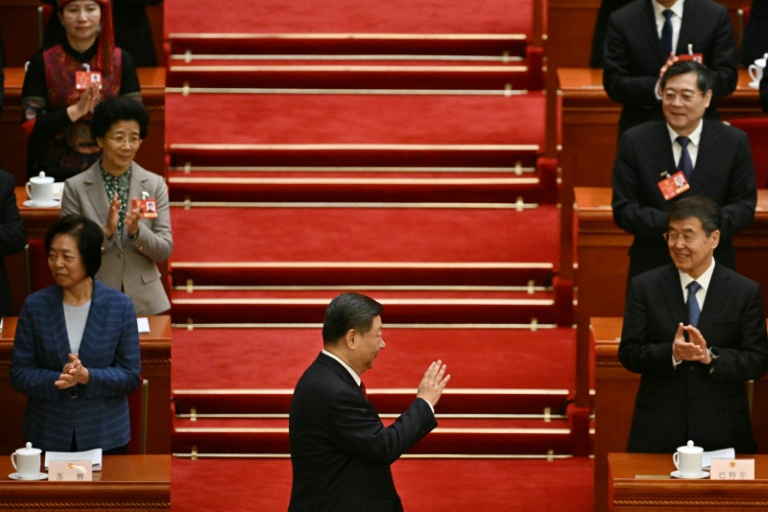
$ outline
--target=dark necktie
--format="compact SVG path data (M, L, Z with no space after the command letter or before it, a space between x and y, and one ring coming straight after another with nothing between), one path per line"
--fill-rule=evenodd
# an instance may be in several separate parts
M700 315L700 308L696 296L697 291L702 287L697 281L693 281L687 286L688 290L688 294L687 307L689 320L689 324L696 327L698 323Z
M691 140L687 137L683 136L677 136L676 141L681 145L681 155L678 164L678 169L683 171L686 178L686 180L690 182L693 171L693 166L691 158L687 148L687 146Z
M671 16L673 15L673 11L669 9L665 9L662 14L664 15L665 21L662 28L660 41L665 61L667 59L672 51L672 40L673 32L671 20Z
M368 400L368 397L365 384L361 381L360 386L361 391L364 397Z

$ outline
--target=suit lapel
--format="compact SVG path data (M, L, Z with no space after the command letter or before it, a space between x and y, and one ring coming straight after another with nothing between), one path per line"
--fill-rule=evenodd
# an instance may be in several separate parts
M695 33L698 27L697 26L699 16L698 10L696 8L694 0L685 0L683 14L676 51L676 55L688 54L688 44L696 40ZM697 48L692 48L695 53Z
M682 290L680 283L679 273L677 268L671 264L666 267L661 284L662 289L660 295L665 302L666 309L669 313L674 324L676 325L680 322L687 323L687 311Z
M63 304L63 298L61 290L57 287L56 289L58 293L51 294L48 298L48 308L49 314L48 318L49 324L49 331L53 339L60 362L62 362L62 367L69 361L68 355L71 351L64 313Z
M691 193L698 193L699 189L707 182L708 175L713 168L709 163L718 161L717 154L717 149L718 137L707 121L703 120L702 130L698 150L696 162L690 182L691 188Z
M655 164L652 168L658 169L659 174L655 177L655 181L659 181L664 177L663 173L668 173L671 175L677 172L677 165L674 158L667 128L665 122L658 122L659 130L656 130L651 139L646 146L650 149L651 156Z
M669 55L663 55L663 52L659 35L657 28L654 10L651 1L645 1L642 6L643 10L643 15L646 19L646 21L642 23L638 23L637 27L643 31L643 37L645 40L645 46L655 52L661 59L662 63L666 61Z
M98 217L97 222L102 226L106 224L110 201L107 197L106 191L103 179L101 175L100 165L94 165L89 171L84 183L86 188L86 193L91 203L92 210Z
M698 325L698 329L703 332L708 331L717 321L720 312L726 309L729 300L730 288L727 284L729 277L722 271L722 267L716 263L710 283L706 295L704 305L702 309Z
M101 337L102 328L105 324L106 320L105 315L105 308L99 307L101 297L97 290L97 286L94 281L94 289L91 300L91 304L82 338L80 352L81 358L84 353L86 358L89 354L93 354L95 350L98 350L98 341Z

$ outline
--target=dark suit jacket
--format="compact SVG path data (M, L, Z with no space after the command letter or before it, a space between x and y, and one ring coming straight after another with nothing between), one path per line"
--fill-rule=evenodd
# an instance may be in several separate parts
M741 62L745 67L753 63L755 59L762 58L768 51L768 3L764 0L753 0L751 6L749 20L745 30L741 48Z
M370 511L402 511L402 506L394 486L390 465L437 425L428 403L421 399L416 399L407 410L390 426L385 428L373 406L369 403L348 371L335 360L321 353L298 381L291 404L289 425L293 481L289 510L294 512L309 511L357 512Z
M24 249L26 242L26 232L16 202L16 197L14 191L14 178L10 173L0 170L0 316L8 316L13 315L10 287L3 256L14 254Z
M632 280L627 300L619 352L619 360L631 372L642 373L627 450L631 452L671 453L690 440L707 450L734 447L737 453L755 453L756 447L752 432L744 381L761 378L768 368L768 339L766 333L766 318L758 284L716 263L701 313L698 327L709 347L718 347L723 355L710 367L697 362L684 361L675 369L673 365L672 344L679 323L688 324L687 311L683 297L678 270L671 264L643 274Z
M760 83L760 99L762 108L764 112L768 113L768 74L765 74Z
M630 251L630 277L652 268L670 262L667 245L662 236L668 225L667 213L676 200L693 195L704 195L714 200L722 207L723 219L720 244L715 253L718 262L732 268L736 265L732 237L752 223L756 204L756 186L749 142L746 133L717 121L704 120L697 160L690 183L690 190L669 201L665 200L657 185L665 171L674 174L677 168L665 121L653 121L633 128L624 133L620 140L613 172L613 196L612 203L614 220L619 227L635 235Z
M89 383L60 391L54 384L68 360L70 348L66 327L62 290L58 285L43 289L27 297L20 314L14 342L10 376L12 387L27 396L24 424L24 438L43 450L69 451L75 433L80 451L100 447L106 450L126 445L130 439L130 428L127 396L139 386L141 366L138 331L135 310L129 297L96 281L79 353L82 363L89 371Z
M661 103L655 96L655 87L661 70L669 55L663 55L650 0L635 0L611 15L604 48L604 72L603 81L606 92L612 100L623 104L619 127L621 132L645 121L662 118ZM732 24L728 10L722 5L710 0L685 0L682 20L676 54L688 54L688 44L692 44L693 52L703 54L705 65L714 73L713 98L733 93L737 83L737 56ZM707 112L707 117L717 118L716 109L713 102Z

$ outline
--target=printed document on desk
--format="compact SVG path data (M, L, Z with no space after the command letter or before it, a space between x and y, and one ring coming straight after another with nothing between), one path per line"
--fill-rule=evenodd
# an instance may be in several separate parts
M79 460L90 460L92 464L92 471L100 471L102 468L102 454L103 452L101 448L98 448L87 451L73 452L62 452L50 451L46 452L44 465L47 472L50 460L78 461Z

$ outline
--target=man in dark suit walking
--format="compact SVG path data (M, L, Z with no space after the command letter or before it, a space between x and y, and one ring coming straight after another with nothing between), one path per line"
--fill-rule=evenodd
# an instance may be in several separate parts
M290 411L289 428L293 481L289 511L357 511L402 511L403 507L394 486L390 465L438 425L434 415L434 408L450 378L440 360L433 362L424 375L412 404L391 426L385 427L367 397L360 376L372 367L380 349L386 348L382 336L381 305L365 295L347 292L334 298L327 308L323 328L324 349L300 378L295 389Z
M755 178L748 137L744 132L717 121L702 119L712 97L712 78L707 68L693 61L680 61L669 67L661 79L664 120L652 121L628 130L621 137L613 170L613 217L618 226L635 236L629 251L630 259L629 278L669 262L669 252L661 236L667 228L667 213L677 200L690 195L704 195L714 200L722 207L723 215L719 245L715 253L718 263L731 268L735 268L735 254L731 238L752 223L757 199ZM686 185L677 187L677 181L683 177Z
M754 453L756 449L744 382L762 377L768 369L768 336L766 332L766 318L759 285L720 264L712 254L720 241L721 212L717 203L701 195L679 200L669 212L669 223L665 237L673 263L642 274L631 281L625 312L619 354L620 362L630 371L642 374L637 395L627 451L671 453L690 440L707 451L731 447L738 453Z
M604 88L611 99L623 105L619 126L620 133L634 126L653 119L662 119L662 114L657 85L664 69L681 58L699 58L713 73L713 99L732 93L737 85L737 55L732 23L727 8L712 0L635 0L610 16L604 45L603 68ZM707 112L707 117L716 119L718 115L713 102Z

